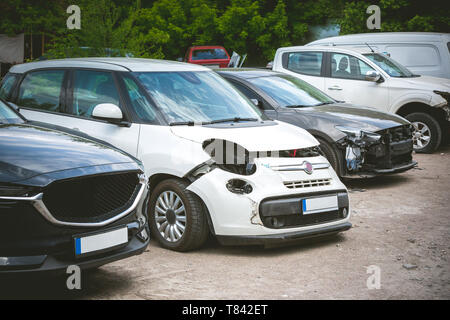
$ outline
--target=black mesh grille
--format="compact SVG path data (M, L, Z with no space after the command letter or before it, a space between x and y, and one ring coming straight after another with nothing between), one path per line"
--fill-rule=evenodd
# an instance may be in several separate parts
M119 214L131 206L135 199L139 191L139 180L136 172L89 177L53 183L45 190L43 201L50 212L56 219L66 222L76 222L81 223L98 222L106 220Z
M335 221L339 220L344 218L338 209L332 211L303 215L302 213L286 215L281 215L274 217L267 217L263 218L263 223L266 227L278 229L282 228L291 227L299 227L312 225Z

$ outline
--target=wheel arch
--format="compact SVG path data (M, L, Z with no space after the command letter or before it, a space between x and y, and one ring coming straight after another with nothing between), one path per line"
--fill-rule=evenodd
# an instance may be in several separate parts
M409 102L400 107L395 113L403 117L407 116L409 114L419 112L426 113L432 116L440 123L444 123L442 122L445 121L445 111L441 108L433 107L429 105L422 102Z
M151 194L153 189L160 183L165 180L172 179L176 179L186 181L186 182L191 183L187 178L177 176L172 174L164 173L158 173L149 177L149 186L150 194ZM191 190L188 190L191 192L195 194L201 202L205 212L208 223L209 228L211 233L215 236L215 231L208 207L203 199L195 192Z

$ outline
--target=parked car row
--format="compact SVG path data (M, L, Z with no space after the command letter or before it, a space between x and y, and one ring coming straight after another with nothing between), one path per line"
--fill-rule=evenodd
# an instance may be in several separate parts
M348 192L340 177L362 177L406 171L417 164L412 158L414 127L401 116L339 101L310 84L286 73L263 70L214 70L200 65L158 60L126 58L85 58L34 62L14 66L3 80L0 88L0 167L0 272L63 270L67 265L76 264L84 268L93 267L144 251L150 234L165 248L185 252L201 247L211 233L221 244L268 244L339 233L351 228Z

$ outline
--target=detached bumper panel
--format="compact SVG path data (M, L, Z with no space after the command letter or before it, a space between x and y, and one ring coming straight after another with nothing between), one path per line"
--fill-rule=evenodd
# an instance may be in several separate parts
M270 245L281 244L307 239L318 237L322 237L339 233L348 230L353 226L350 222L344 222L344 223L336 225L317 228L311 230L299 231L295 232L272 235L250 236L217 236L218 241L223 245Z

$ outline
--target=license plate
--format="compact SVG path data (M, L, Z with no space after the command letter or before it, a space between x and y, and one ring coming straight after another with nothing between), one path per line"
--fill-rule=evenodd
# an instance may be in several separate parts
M74 238L75 246L75 256L83 256L89 254L97 253L109 250L115 248L124 244L128 243L128 227L124 227L110 231L89 235L77 237Z
M337 195L332 195L334 196L318 197L307 199L302 199L302 211L304 215L318 213L322 212L338 210L338 204Z

